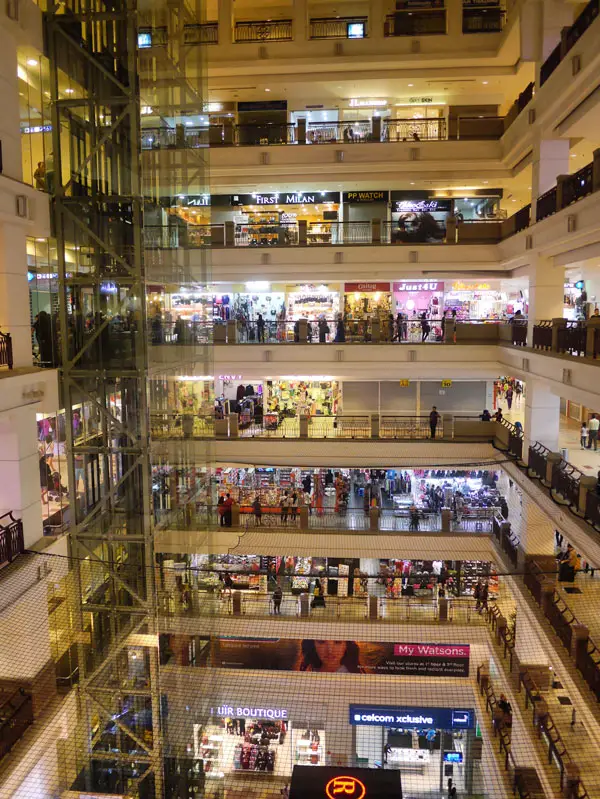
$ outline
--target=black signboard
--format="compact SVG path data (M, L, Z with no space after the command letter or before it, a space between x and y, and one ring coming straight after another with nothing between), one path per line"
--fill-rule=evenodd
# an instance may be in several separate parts
M238 206L258 205L262 206L293 205L336 203L340 202L340 192L327 192L311 191L299 192L262 193L231 195L231 206Z
M389 196L389 191L355 191L351 192L343 192L343 199L344 203L353 204L359 204L381 202L388 202Z
M241 112L270 111L287 111L287 100L275 100L273 101L254 101L238 102L238 111Z
M336 767L328 766L303 766L295 765L293 769L290 790L290 799L402 799L401 775L399 770Z

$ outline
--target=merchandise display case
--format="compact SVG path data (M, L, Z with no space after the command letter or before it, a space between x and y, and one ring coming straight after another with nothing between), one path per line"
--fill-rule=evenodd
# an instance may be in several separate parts
M302 765L317 766L324 765L326 748L325 743L325 731L321 729L300 729L293 729L293 747L295 763Z

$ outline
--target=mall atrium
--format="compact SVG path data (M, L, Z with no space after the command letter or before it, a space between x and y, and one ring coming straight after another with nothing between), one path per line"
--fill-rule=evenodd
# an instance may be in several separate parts
M600 798L600 0L5 0L0 15L0 799L578 799Z

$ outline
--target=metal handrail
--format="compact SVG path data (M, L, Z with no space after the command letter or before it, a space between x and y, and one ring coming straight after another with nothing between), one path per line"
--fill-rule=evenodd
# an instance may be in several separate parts
M22 520L14 517L12 510L0 517L0 567L11 563L16 557L24 552L24 533Z
M11 334L9 333L2 333L0 330L0 366L7 366L8 370L13 370L13 350Z

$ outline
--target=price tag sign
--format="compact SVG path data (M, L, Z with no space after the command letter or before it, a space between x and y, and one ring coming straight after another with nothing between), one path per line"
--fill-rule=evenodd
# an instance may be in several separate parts
M402 387L407 387L411 384L410 383L409 379L403 379L399 380L399 385Z
M447 380L442 380L441 384L442 388L447 388L452 386L452 380L446 379Z

